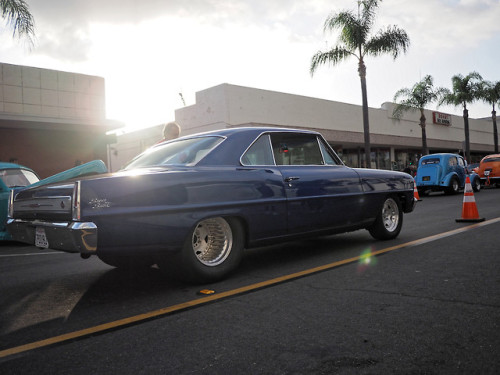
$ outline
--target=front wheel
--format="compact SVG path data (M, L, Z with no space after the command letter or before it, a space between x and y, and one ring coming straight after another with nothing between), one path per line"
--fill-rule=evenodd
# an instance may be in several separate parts
M401 230L403 221L403 213L399 199L392 197L387 197L383 203L374 223L368 228L369 232L375 239L384 240L388 240L396 238L399 234Z
M196 225L187 237L183 248L180 252L164 258L159 261L159 266L161 270L165 272L167 276L171 276L184 281L199 283L216 281L223 278L237 267L242 259L244 243L244 235L242 227L238 220L230 218L217 217L202 220Z
M474 178L472 182L472 187L474 192L479 192L481 188L481 183L479 178Z

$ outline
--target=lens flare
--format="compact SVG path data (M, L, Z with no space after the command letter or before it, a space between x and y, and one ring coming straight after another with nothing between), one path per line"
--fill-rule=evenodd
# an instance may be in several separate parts
M376 257L372 255L372 248L367 248L369 249L364 250L360 256L358 263L358 273L362 273L363 272L370 267L375 266L377 261Z

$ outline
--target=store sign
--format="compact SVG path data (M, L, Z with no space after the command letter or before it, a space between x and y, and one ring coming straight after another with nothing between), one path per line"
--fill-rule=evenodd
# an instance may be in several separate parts
M433 123L436 124L448 126L451 126L451 115L438 112L433 112Z

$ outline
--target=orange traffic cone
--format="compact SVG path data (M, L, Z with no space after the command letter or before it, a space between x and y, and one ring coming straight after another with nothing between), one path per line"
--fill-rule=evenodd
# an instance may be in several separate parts
M464 194L462 214L462 219L456 219L456 222L481 222L485 220L485 218L479 218L478 212L469 176L467 176L465 185Z
M416 180L414 178L414 197L415 201L421 201L416 184Z

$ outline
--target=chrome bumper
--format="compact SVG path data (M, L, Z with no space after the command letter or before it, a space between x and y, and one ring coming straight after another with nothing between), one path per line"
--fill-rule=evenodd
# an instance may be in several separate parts
M9 219L7 223L7 230L11 235L13 240L26 243L43 248L47 248L74 253L91 254L95 254L97 247L97 226L91 222L48 222L36 220L30 221L15 219Z

